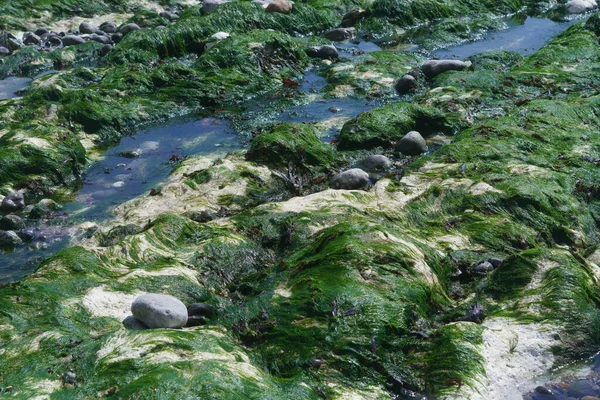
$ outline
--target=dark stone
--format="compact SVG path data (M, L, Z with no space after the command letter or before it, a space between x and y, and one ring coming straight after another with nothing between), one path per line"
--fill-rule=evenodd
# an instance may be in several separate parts
M480 274L484 274L490 272L494 269L494 267L490 262L481 260L483 261L481 261L477 262L473 267L473 272Z
M589 380L585 379L580 379L582 380L577 380L571 383L567 392L567 395L571 397L580 398L586 396L594 396L600 394L600 387Z
M140 29L140 28L137 24L133 23L130 23L123 25L119 28L118 32L123 34L124 35L128 34L129 33Z
M166 19L170 21L173 21L179 18L179 17L177 14L165 11L164 11L159 14L161 17Z
M100 25L99 29L107 33L111 34L116 32L117 30L117 25L111 22L104 22Z
M41 37L41 36L49 33L50 31L48 29L43 27L38 27L34 32L36 35Z
M312 58L329 59L337 59L339 56L337 49L333 46L329 45L325 45L321 46L315 46L309 47L306 51L307 55Z
M13 192L8 195L4 198L0 204L0 209L4 211L12 212L13 211L17 211L25 208L25 203L23 194L19 192Z
M138 320L132 315L126 317L122 322L125 327L132 330L143 330L148 329L148 327Z
M83 34L91 34L95 32L98 28L88 22L82 22L79 26L79 31Z
M193 303L187 307L189 317L194 316L200 316L208 318L214 318L217 314L217 308L212 305L204 303Z
M196 326L207 325L208 322L206 318L202 316L189 316L186 325L186 327L192 327Z
M26 228L25 221L24 223L23 219L15 215L8 215L0 218L0 230L10 230L17 231Z
M408 93L417 87L417 81L412 75L406 74L397 81L396 86L397 93L404 94Z
M368 184L369 180L369 175L364 171L358 168L354 168L349 170L342 172L334 176L331 182L331 187L335 189L343 189L348 190L359 189L364 187Z
M372 172L379 171L383 171L391 167L392 163L390 159L383 155L371 155L364 159L362 163L366 170Z
M30 32L27 32L23 34L23 43L26 45L35 45L39 46L43 43L39 36L34 33Z
M36 233L33 230L29 229L23 229L16 233L24 242L29 242L33 241L36 237Z
M111 42L110 38L100 35L94 33L89 36L90 40L105 44L110 44Z
M337 42L342 42L351 39L353 35L354 29L352 28L337 28L328 31L324 33L324 37L328 39L329 40Z
M540 394L551 395L552 393L552 391L550 389L543 386L539 386L535 388L535 392Z
M353 9L348 11L343 17L341 24L342 27L352 27L361 19L365 16L366 16L366 11L363 9L357 8L359 9Z
M504 260L497 258L491 258L487 261L492 265L494 269L499 267L503 262Z
M444 72L451 71L451 70L458 71L463 70L469 65L463 61L457 60L430 60L421 65L421 70L427 78L432 78Z
M100 55L103 56L104 56L109 53L113 49L113 45L109 44L105 44L100 50Z
M86 42L82 37L73 35L66 35L66 36L62 38L62 42L65 47L77 45L82 44Z
M114 43L119 43L122 39L124 34L117 32L116 33L112 34L111 38Z

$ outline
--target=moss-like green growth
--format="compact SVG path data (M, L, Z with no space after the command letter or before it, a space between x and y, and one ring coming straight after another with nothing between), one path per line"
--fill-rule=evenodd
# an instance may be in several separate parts
M339 136L338 147L342 149L360 149L371 148L380 146L387 147L395 145L408 131L416 130L424 136L439 134L454 135L465 123L458 114L445 113L436 108L405 102L398 102L360 114L345 124Z

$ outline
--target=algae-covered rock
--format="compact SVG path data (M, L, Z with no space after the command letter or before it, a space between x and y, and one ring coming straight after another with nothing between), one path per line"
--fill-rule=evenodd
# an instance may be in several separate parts
M14 215L8 215L0 218L0 229L5 230L19 231L20 230L25 229L26 225L22 218L18 216Z
M336 161L336 153L332 146L321 141L316 135L314 128L310 125L289 123L282 123L275 126L269 130L256 136L252 141L246 157L249 160L266 164L280 169L287 170L289 165L302 169L304 168L320 170L325 170L331 167Z
M45 218L49 216L54 212L60 209L62 207L57 203L50 199L43 199L33 207L29 214L29 218L34 219L38 219Z
M11 249L23 243L19 237L14 231L10 230L0 230L0 248L5 249Z
M188 316L187 309L183 303L172 296L159 294L145 294L135 299L131 306L131 311L134 317L150 328L179 328L184 326L187 322Z

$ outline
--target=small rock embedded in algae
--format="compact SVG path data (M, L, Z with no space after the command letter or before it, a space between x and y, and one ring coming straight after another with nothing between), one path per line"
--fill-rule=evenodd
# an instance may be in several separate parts
M444 72L454 70L459 71L466 68L471 64L458 60L431 60L426 62L421 66L421 70L426 77L432 78Z
M418 155L424 153L427 149L427 145L425 140L419 132L415 131L410 131L400 140L397 146L398 150L405 155Z
M349 190L354 189L359 189L364 187L368 184L369 176L366 172L358 168L354 168L349 170L342 172L333 177L331 183L331 187L335 189L345 189Z
M146 294L135 299L131 306L131 311L134 317L150 328L179 328L186 325L188 318L188 311L184 304L179 300L169 295L157 294Z

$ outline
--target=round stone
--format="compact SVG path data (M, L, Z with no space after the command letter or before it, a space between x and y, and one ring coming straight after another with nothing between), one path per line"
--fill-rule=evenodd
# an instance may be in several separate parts
M179 328L186 325L188 318L188 311L184 304L173 296L160 294L145 294L135 299L131 306L131 311L134 317L150 328Z
M417 155L423 153L427 150L427 145L424 139L420 133L415 131L411 131L406 134L399 142L397 147L399 151L406 155Z
M23 219L15 215L6 215L0 219L0 230L9 230L16 231L21 230L26 228L25 221L24 223Z
M354 168L349 170L342 172L334 176L331 182L331 187L335 189L343 189L348 190L359 189L364 187L368 184L369 180L369 176L366 172L358 168Z
M366 170L372 172L381 171L391 168L392 164L391 160L387 157L383 155L377 155L371 155L366 158L362 163Z

